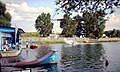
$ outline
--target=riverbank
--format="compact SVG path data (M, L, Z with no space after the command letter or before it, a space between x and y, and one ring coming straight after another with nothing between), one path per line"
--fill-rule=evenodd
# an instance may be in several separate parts
M55 39L46 38L40 37L22 37L22 38L24 42L29 41L41 43L53 44L58 43L65 43L64 40L64 38L62 37ZM120 40L120 38L105 38L95 39L81 38L75 38L76 41L80 42L81 43L85 43L85 42L89 43L102 42L119 42ZM74 39L74 38L67 38L70 39Z

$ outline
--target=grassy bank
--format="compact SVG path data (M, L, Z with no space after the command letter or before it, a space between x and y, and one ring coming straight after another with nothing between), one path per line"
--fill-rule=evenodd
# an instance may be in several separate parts
M52 44L54 44L65 43L64 40L42 40L43 43Z
M22 38L24 42L28 41L32 41L40 43L45 43L50 44L61 43L65 43L64 40L64 38L60 37L62 38L54 39L45 38L37 37L22 37ZM98 39L88 39L87 43L88 42L92 43L99 42L119 42L120 40L120 38L99 38L101 39L96 40ZM77 38L76 40L79 42L86 42L84 38ZM71 39L70 37L69 39Z
M120 38L102 38L98 39L89 39L88 42L89 43L102 42L119 42L120 40ZM86 42L83 40L79 39L79 42Z

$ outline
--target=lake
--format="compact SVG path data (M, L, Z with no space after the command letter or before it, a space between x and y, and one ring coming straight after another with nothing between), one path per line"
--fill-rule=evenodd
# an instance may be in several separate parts
M42 54L46 53L49 49L53 49L58 50L59 56L59 60L57 65L49 65L40 67L36 67L30 68L32 72L120 72L120 42L107 42L103 43L98 43L82 44L74 46L69 45L65 44L54 44L48 45L50 46L45 48L41 48L38 50L34 50L28 49L28 53L30 53L27 55L38 55L38 51L40 51L39 54L41 53ZM23 50L21 55L19 55L25 57L23 58L30 57L26 60L32 60L36 59L36 56L31 56L33 57L25 56L25 52L26 50L27 49ZM20 57L17 59L21 59ZM8 68L3 68L6 69Z

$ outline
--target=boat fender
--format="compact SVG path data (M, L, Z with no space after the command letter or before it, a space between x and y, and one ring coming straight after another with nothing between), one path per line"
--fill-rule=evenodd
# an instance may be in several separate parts
M58 51L54 48L50 49L53 51Z

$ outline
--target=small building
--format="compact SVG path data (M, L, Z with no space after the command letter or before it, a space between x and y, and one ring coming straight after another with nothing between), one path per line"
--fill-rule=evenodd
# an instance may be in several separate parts
M25 33L21 28L17 28L9 27L0 26L0 51L2 51L3 45L6 44L15 45L16 42L19 42L19 36L21 33Z
M58 39L59 35L57 34L49 34L51 35L47 38L50 39Z

